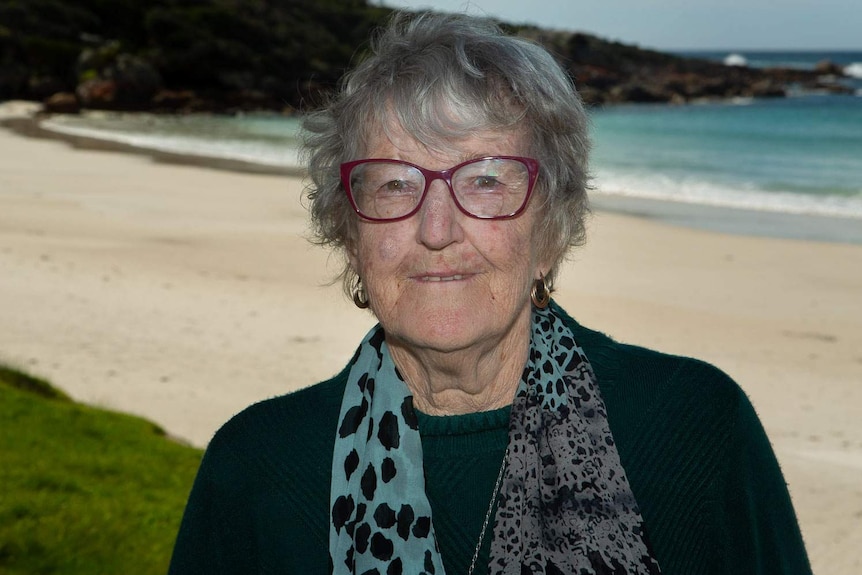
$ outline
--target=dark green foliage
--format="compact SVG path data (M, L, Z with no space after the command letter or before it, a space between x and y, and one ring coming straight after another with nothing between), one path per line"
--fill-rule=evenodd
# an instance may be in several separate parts
M298 104L312 91L331 88L346 69L356 49L389 14L389 9L369 6L364 0L333 1L275 0L1 0L0 5L0 63L9 64L5 72L0 72L0 98L33 97L21 76L51 77L73 91L82 71L75 68L82 50L116 42L122 52L142 57L154 64L169 90L189 90L223 99L232 92L257 93L270 102Z
M241 17L235 17L223 7L208 6L184 8L156 8L147 13L144 24L147 35L151 40L151 51L154 60L169 84L182 82L185 87L197 88L211 86L221 87L230 72L245 71L252 75L260 70L260 52L264 49L266 36L261 22L254 22Z
M72 3L61 2L57 0L8 0L0 4L0 60L8 70L18 72L14 78L5 78L0 73L0 98L17 96L16 90L26 90L26 76L50 76L62 79L67 86L73 82L74 65L80 50L80 32L96 25L97 18L85 9ZM23 74L25 79L20 79L17 74Z
M139 418L95 409L72 402L53 388L46 382L2 366L0 370L0 548L0 572L8 575L30 573L91 574L95 573L164 574L188 493L202 452L170 441L157 426Z
M0 4L0 23L14 32L26 36L42 36L58 40L77 41L81 32L94 31L99 25L99 17L87 8L84 2L69 2L58 0L7 0Z

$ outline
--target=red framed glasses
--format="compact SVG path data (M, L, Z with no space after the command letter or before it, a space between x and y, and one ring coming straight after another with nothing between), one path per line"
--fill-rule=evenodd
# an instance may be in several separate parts
M369 221L395 221L405 219L413 215L420 209L431 183L439 179L445 182L458 209L470 217L489 220L514 218L523 212L531 195L538 174L539 164L536 159L513 156L489 156L467 161L445 170L430 170L409 162L392 159L364 159L343 163L340 167L341 180L350 202L357 214Z

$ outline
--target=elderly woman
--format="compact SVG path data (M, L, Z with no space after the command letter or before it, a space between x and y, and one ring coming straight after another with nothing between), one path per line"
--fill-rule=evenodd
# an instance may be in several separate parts
M809 573L809 566L784 481L761 425L743 393L727 376L705 363L622 344L582 326L551 301L550 292L562 258L584 238L588 142L584 109L568 77L546 51L524 40L505 36L492 24L461 16L424 15L412 19L397 17L375 43L373 53L348 76L329 107L307 119L311 209L319 240L345 253L345 285L359 308L369 308L378 320L343 371L327 382L252 406L224 426L209 444L188 504L171 565L171 574L272 573L474 574L485 573Z

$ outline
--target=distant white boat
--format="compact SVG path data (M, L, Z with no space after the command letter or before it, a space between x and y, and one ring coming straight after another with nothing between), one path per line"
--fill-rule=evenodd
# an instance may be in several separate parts
M744 67L748 66L748 62L746 58L742 55L737 53L732 53L725 57L723 61L724 65L729 66L735 66Z

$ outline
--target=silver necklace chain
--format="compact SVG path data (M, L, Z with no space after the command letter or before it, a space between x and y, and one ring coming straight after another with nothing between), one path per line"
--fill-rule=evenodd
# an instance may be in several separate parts
M486 512L475 550L468 570L466 575L472 575L484 540L494 506L498 497L501 484L507 464L509 455L509 448L507 446L499 472L494 485L488 508Z

